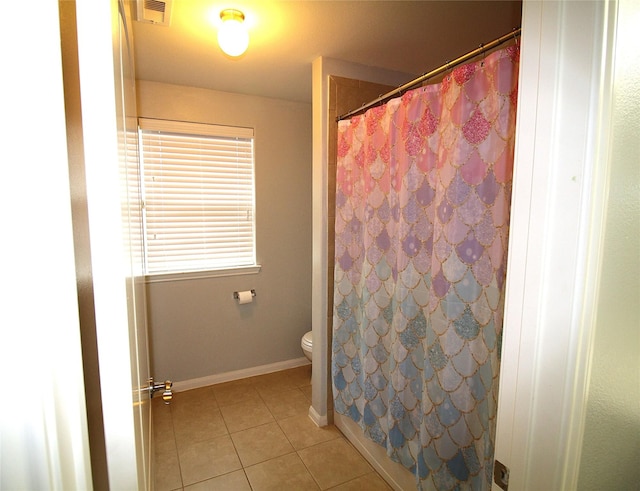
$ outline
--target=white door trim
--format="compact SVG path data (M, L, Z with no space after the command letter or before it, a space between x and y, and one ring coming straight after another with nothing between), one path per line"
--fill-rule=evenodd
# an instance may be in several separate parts
M606 192L606 163L607 141L602 128L607 119L610 102L610 39L614 4L610 2L545 2L525 0L523 11L521 65L511 228L496 447L496 458L511 469L509 488L521 490L575 489L584 415L590 346L594 320L591 314L597 291L600 256L600 241Z

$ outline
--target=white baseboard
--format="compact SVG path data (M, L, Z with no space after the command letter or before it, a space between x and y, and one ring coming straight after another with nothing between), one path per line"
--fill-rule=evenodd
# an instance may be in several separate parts
M333 416L331 411L326 415L322 416L310 405L309 412L309 416L312 421L319 427L323 427L328 426Z
M275 372L307 365L311 364L306 357L303 357L255 367L217 374L194 379L174 382L172 387L174 392L179 392L221 383Z

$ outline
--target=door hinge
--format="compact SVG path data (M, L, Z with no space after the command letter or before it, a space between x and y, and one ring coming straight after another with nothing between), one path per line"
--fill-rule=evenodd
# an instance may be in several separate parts
M500 462L496 460L494 463L494 482L501 488L506 491L508 490L509 476L509 469L505 465Z

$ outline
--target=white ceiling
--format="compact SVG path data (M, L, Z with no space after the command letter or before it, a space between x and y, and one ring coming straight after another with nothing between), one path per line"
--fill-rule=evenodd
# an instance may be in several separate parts
M170 27L133 22L136 78L140 79L305 102L311 102L311 63L320 56L406 73L408 81L520 26L521 1L444 1L426 0L400 1L358 0L354 1L258 0L173 0ZM223 8L236 8L244 12L250 31L251 40L248 51L238 59L229 58L220 51L216 41L216 24Z

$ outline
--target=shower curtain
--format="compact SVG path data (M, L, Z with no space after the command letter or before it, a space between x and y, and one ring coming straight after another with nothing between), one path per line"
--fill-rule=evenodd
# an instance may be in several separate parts
M335 272L332 359L334 410L356 421L367 437L385 447L389 456L415 473L418 490L490 490L492 476L503 303L513 159L519 50L516 45L489 54L484 60L460 66L438 84L418 88L350 120L339 122L337 151Z

